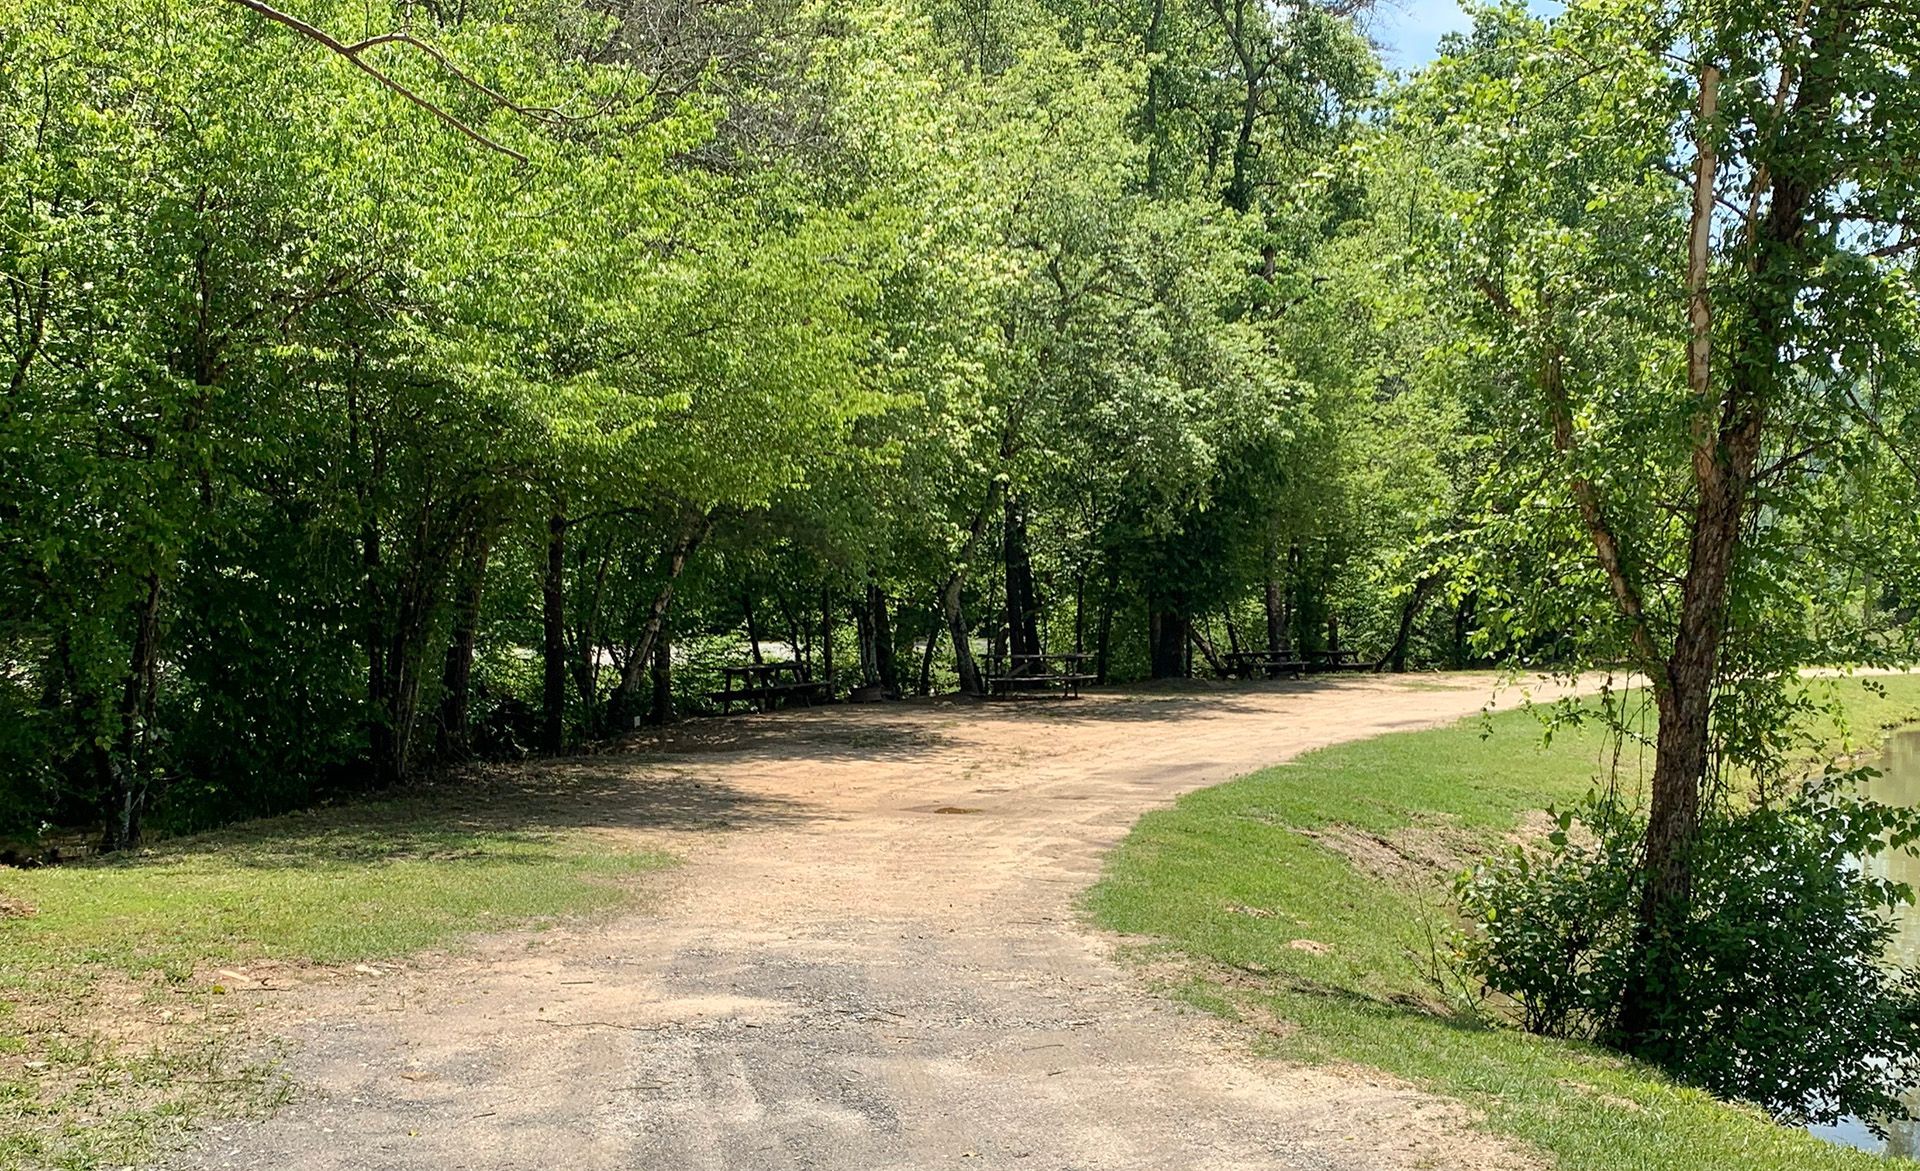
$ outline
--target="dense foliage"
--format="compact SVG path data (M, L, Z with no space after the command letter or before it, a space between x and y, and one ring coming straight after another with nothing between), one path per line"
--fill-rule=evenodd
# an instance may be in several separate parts
M1812 812L1734 813L1741 784L1780 782L1810 703L1794 671L1802 662L1908 658L1920 561L1910 519L1920 493L1915 213L1920 204L1920 25L1906 0L1576 0L1551 19L1497 4L1413 78L1387 76L1364 35L1364 6L1308 0L681 2L674 0L0 0L0 837L92 833L105 845L384 784L480 755L556 752L709 706L722 665L791 657L840 695L981 690L982 656L1075 651L1102 680L1232 673L1234 651L1284 658L1346 646L1378 665L1626 666L1645 678L1658 718L1638 845L1577 872L1594 906L1633 905L1600 1004L1577 978L1547 1024L1584 1019L1633 1052L1677 1056L1697 924L1722 920L1748 896L1712 886L1718 850L1790 845ZM1722 1053L1754 1085L1796 1084Z
M848 688L977 687L981 651L1083 650L1114 678L1220 665L1216 645L1318 646L1344 608L1350 637L1379 642L1379 597L1404 570L1375 559L1379 521L1355 499L1407 421L1374 410L1371 337L1348 328L1360 291L1320 292L1322 256L1357 209L1352 168L1337 163L1378 75L1352 23L1311 6L1146 13L892 5L707 9L583 3L435 5L323 0L282 8L239 0L8 3L0 24L0 264L9 297L0 434L0 830L17 835L94 822L110 847L135 842L146 819L187 826L393 780L472 754L554 750L702 704L719 663L791 654Z
M1913 890L1876 874L1875 859L1916 839L1915 812L1876 803L1854 792L1855 774L1838 772L1781 804L1713 815L1702 828L1690 919L1662 945L1675 949L1675 985L1662 988L1658 1024L1665 1046L1649 1055L1682 1079L1729 1098L1754 1102L1786 1121L1831 1123L1851 1114L1877 1123L1910 1116L1907 1093L1920 1077L1920 973L1884 967L1882 958L1897 926L1890 912L1913 902ZM1561 813L1546 844L1515 848L1463 875L1458 892L1468 919L1457 957L1467 975L1505 998L1528 1030L1555 1036L1614 1041L1632 968L1643 873L1633 864L1646 828L1642 817L1610 794Z

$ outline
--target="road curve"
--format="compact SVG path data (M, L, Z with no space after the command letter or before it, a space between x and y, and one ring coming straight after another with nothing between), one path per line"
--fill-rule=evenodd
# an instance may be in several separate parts
M1335 679L1000 704L922 702L699 721L650 747L534 769L530 816L568 814L610 836L669 848L688 859L643 906L608 923L486 939L457 957L423 957L394 972L319 981L299 989L284 1018L296 1099L269 1120L211 1127L178 1168L758 1171L806 1168L1337 1170L1526 1167L1528 1160L1472 1127L1462 1108L1357 1070L1306 1070L1251 1058L1232 1028L1157 997L1076 914L1075 897L1096 878L1101 856L1142 813L1178 795L1332 743L1460 719L1495 698L1490 675Z

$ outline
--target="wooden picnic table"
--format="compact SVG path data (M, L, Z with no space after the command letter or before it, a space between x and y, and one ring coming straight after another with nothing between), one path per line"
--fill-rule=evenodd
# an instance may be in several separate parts
M1277 678L1283 675L1297 677L1307 669L1309 663L1288 651L1235 651L1226 653L1225 659L1233 673L1243 678L1253 678L1258 673L1270 678Z
M722 666L723 690L708 694L722 705L722 715L728 715L733 701L752 703L762 712L771 710L775 703L797 700L809 705L816 701L825 702L832 698L831 680L814 680L805 664L790 660L772 662Z
M1081 684L1098 680L1096 675L1085 670L1085 664L1094 656L1084 653L1065 653L1011 654L991 654L987 656L987 688L989 696L1004 697L1056 689L1062 698L1078 698Z
M1307 668L1311 671L1338 671L1343 670L1354 671L1371 669L1371 664L1360 660L1358 652L1346 649L1312 651L1306 652Z

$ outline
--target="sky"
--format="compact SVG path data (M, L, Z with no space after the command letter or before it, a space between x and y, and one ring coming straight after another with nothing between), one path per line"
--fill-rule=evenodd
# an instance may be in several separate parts
M1384 46L1386 63L1392 68L1411 70L1433 60L1439 40L1448 32L1463 31L1471 26L1471 20L1456 0L1386 0L1373 11L1368 27L1373 38Z
M1457 0L1380 0L1367 19L1366 28L1374 40L1384 46L1385 63L1392 68L1411 71L1433 60L1440 39L1449 32L1464 31L1471 27L1471 19ZM1537 15L1557 11L1561 6L1553 0L1529 0L1529 6Z

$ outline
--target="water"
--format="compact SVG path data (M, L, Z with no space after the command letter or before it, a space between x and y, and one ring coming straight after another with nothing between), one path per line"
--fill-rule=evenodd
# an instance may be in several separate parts
M1920 729L1893 734L1880 767L1881 775L1867 785L1868 796L1890 805L1920 806ZM1832 1142L1880 1154L1920 1159L1920 1122L1890 1123L1888 1140L1879 1139L1859 1120L1849 1118L1836 1125L1809 1128L1812 1134ZM1920 907L1908 906L1899 910L1896 934L1890 945L1889 960L1906 967L1920 966ZM1870 863L1875 874L1904 882L1920 891L1920 858L1910 851L1887 851ZM1912 1104L1920 1107L1920 1088L1912 1093Z

